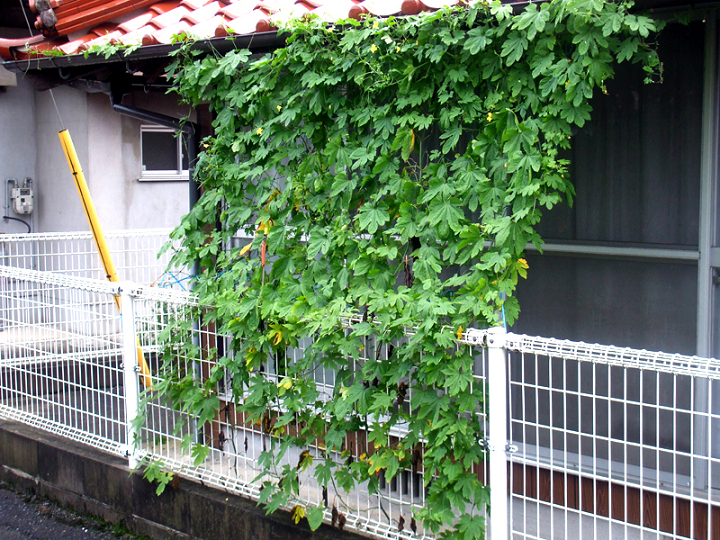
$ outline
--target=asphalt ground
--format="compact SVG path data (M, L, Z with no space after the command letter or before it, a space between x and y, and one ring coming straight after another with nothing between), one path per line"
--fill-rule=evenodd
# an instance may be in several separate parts
M34 495L25 495L17 492L8 484L0 483L0 540L143 540L143 538L129 534L121 527L116 527L75 513L62 508L48 500Z

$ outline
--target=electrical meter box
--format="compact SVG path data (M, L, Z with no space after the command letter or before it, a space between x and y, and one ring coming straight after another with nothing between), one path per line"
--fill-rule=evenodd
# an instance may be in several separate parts
M34 204L33 199L33 190L29 187L20 187L11 189L12 208L15 213L20 214L28 214L32 213Z

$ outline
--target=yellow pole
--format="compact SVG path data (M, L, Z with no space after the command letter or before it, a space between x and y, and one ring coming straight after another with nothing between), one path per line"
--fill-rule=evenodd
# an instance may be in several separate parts
M72 174L85 212L108 280L112 282L118 282L117 273L100 224L84 175L69 132L65 129L59 132L59 137ZM150 371L138 340L137 347L137 361L143 375L143 383L145 388L151 387ZM120 298L116 296L114 298L118 311L121 312Z

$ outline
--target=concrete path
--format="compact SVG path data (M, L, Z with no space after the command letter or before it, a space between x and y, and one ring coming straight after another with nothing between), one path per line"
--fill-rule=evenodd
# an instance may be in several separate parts
M36 496L29 496L16 493L6 484L0 483L0 540L140 540L138 537L113 531L111 525L105 525L91 519L83 517L63 509L54 504Z

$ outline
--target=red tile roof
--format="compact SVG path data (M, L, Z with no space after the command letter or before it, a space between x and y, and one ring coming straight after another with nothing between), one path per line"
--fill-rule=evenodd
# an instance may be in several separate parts
M203 39L233 35L243 35L273 30L279 22L313 13L331 22L350 17L357 19L367 14L383 17L394 15L407 15L438 9L445 5L453 5L463 0L166 0L29 0L30 7L38 14L34 25L42 32L43 38L33 37L25 47L25 40L7 40L0 38L0 58L5 60L22 59L54 49L68 55L82 53L91 46L109 43L130 45L135 44L149 45L170 43L174 34L187 33Z

